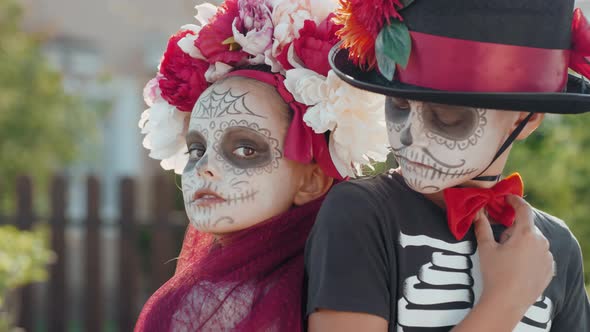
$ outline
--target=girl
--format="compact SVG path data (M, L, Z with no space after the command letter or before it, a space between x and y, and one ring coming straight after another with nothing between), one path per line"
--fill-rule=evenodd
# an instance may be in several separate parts
M155 79L148 83L145 92L148 108L139 124L146 136L144 144L165 169L173 169L182 174L182 188L187 215L190 222L175 276L160 288L145 304L136 326L136 331L300 331L302 327L303 247L324 196L334 183L354 174L353 164L364 161L366 155L378 160L387 152L381 144L386 132L376 113L384 99L355 89L345 84L329 70L327 52L336 42L335 31L339 28L331 20L334 3L325 9L327 2L228 0L218 9L208 4L197 6L200 26L188 25L171 38Z

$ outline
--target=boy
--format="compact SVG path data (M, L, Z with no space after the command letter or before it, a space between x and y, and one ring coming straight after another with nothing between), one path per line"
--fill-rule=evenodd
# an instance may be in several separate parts
M311 331L590 331L590 304L585 290L580 246L562 221L529 206L522 198L523 184L517 173L499 182L513 142L528 137L540 124L545 113L580 113L590 110L590 96L583 93L587 88L585 81L568 75L568 66L582 74L590 73L585 56L590 55L590 30L580 10L572 14L574 1L508 0L439 1L435 0L343 0L339 15L342 44L331 53L332 68L349 84L387 96L385 111L391 148L401 168L373 178L336 185L323 205L306 247L306 270L309 279L307 312Z

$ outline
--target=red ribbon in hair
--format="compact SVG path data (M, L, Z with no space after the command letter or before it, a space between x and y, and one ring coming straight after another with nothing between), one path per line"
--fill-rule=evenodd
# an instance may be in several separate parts
M570 56L570 60L569 67L573 70L587 78L590 78L590 62L588 58L590 55L590 26L581 9L578 8L574 11L572 23L572 50Z
M343 177L337 170L331 158L327 142L323 133L319 134L315 133L312 128L307 125L302 118L309 107L296 101L292 94L288 91L284 84L285 77L277 73L271 73L255 70L235 70L225 76L237 76L249 78L257 80L275 87L281 97L290 107L294 113L293 119L288 129L284 146L284 151L285 157L291 160L302 163L307 164L315 161L327 175L333 178L341 180Z

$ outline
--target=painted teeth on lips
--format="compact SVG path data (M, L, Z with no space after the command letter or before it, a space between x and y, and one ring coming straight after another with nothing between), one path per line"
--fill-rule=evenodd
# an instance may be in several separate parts
M398 158L405 160L405 162L406 162L414 166L428 168L433 168L432 166L417 162L410 160L407 158L400 155L398 155Z

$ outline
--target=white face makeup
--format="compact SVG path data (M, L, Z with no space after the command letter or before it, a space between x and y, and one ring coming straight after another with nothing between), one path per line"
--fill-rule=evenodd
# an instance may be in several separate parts
M283 158L283 145L288 125L287 116L287 106L272 87L259 82L240 78L231 78L212 86L199 98L191 115L188 133L186 139L189 152L189 161L182 176L182 187L186 212L193 226L201 231L217 233L231 232L246 228L286 211L292 204L296 188L295 163Z
M511 117L507 116L509 112L420 102L390 97L386 103L386 116L389 139L392 150L399 164L405 181L413 189L422 193L434 193L461 184L478 176L488 167L499 148L509 134L508 121Z

